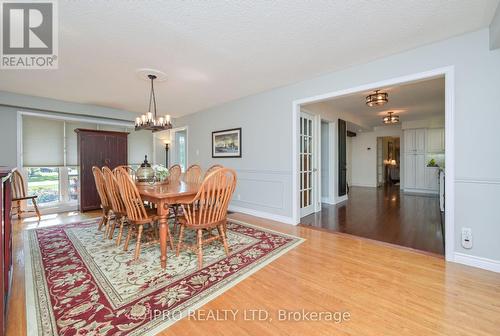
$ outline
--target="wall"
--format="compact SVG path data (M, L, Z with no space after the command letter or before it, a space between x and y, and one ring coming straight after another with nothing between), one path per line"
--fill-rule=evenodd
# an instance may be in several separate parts
M379 127L375 127L373 132L367 132L357 133L357 136L352 138L352 147L351 172L352 186L373 187L377 187L377 137L382 137L389 136L402 138L401 126L381 126Z
M0 142L2 145L0 155L0 166L17 166L17 141L18 135L17 112L21 111L51 114L56 114L61 113L78 117L90 117L99 118L106 121L128 121L132 122L135 118L136 114L126 111L90 105L66 102L46 98L29 96L0 91Z
M239 178L238 191L240 199L233 202L246 211L291 222L293 195L291 191L292 179L292 160L296 160L292 148L292 111L293 101L357 86L448 66L455 66L455 118L454 122L456 191L455 238L456 250L471 255L500 261L500 245L497 240L500 235L500 214L486 202L478 202L478 195L487 195L493 199L500 200L500 149L498 145L497 126L500 122L500 109L498 99L498 92L500 85L500 50L489 51L489 31L484 29L479 31L425 46L368 63L233 101L192 114L176 120L177 124L190 125L189 156L205 165L218 162L237 169ZM233 127L243 127L243 158L213 160L210 156L210 137L212 131ZM472 227L474 238L474 249L464 251L459 245L461 227ZM473 158L481 157L481 166ZM475 215L465 216L464 212L471 213ZM196 149L201 155L195 156Z

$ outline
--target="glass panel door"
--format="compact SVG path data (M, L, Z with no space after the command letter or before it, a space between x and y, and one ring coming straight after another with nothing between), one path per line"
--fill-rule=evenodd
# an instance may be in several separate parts
M314 148L313 117L305 113L301 113L300 120L299 138L300 144L299 148L300 168L299 174L300 188L300 199L301 217L305 216L314 212L314 181L313 152Z

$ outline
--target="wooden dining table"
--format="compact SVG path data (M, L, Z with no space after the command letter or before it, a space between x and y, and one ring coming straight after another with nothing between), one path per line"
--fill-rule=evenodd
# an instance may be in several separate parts
M143 201L147 201L156 204L157 214L159 221L159 234L161 255L160 260L162 269L165 269L167 260L167 249L168 239L167 234L169 211L169 205L190 202L200 189L201 183L187 183L183 181L174 181L167 184L153 184L155 185L137 183L137 187Z

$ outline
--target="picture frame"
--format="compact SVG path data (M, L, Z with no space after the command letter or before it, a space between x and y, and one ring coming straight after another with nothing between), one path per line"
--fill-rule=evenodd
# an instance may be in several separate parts
M212 132L212 158L242 158L242 143L241 139L242 135L242 128L232 128L234 129L229 129L217 131Z

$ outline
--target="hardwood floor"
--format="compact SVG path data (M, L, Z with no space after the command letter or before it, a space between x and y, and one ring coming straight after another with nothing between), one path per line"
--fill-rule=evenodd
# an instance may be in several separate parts
M320 212L302 218L301 224L323 229L350 234L362 237L424 251L444 255L443 239L441 231L441 214L439 210L439 201L437 196L407 194L401 193L398 186L387 186L379 188L355 187L350 188L348 201L338 205L323 204Z
M234 213L230 217L260 226L304 237L305 242L200 308L206 311L238 310L237 318L224 321L211 320L197 321L192 318L185 318L164 331L161 335L393 335L468 335L483 336L500 335L500 274L446 262L441 258L381 244L351 236L334 234L305 227L287 225L242 214ZM21 223L14 223L14 267L13 290L10 298L7 335L26 335L25 307L24 263L22 233L27 228L72 222L98 214L69 213L46 219L39 223L26 220ZM278 310L301 311L315 311L350 312L350 319L341 323L329 321L278 321ZM269 312L273 321L243 321L243 310L260 309Z

